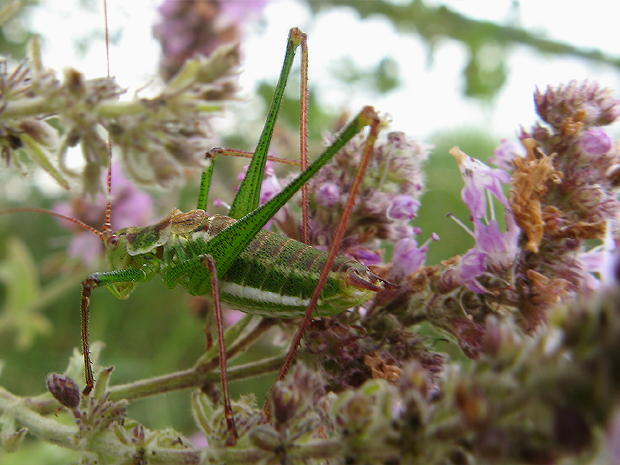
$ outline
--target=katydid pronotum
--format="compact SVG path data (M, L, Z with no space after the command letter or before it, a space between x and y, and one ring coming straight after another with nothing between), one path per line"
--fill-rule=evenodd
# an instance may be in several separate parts
M102 231L98 231L76 220L71 220L97 234L103 241L111 271L94 273L82 282L81 314L82 318L82 338L86 384L83 395L88 395L95 385L89 348L88 323L90 300L93 289L105 284L117 298L127 298L138 283L148 281L159 273L168 289L180 285L191 295L212 295L218 331L224 410L229 432L229 444L235 444L237 435L228 386L220 302L246 312L271 317L303 317L278 378L284 378L294 358L305 329L315 314L319 316L333 315L362 304L378 292L395 287L354 260L336 256L378 134L380 120L372 107L366 107L342 130L329 147L294 180L269 202L259 207L259 194L269 147L277 115L297 47L302 46L302 149L302 160L306 150L306 111L307 89L305 83L307 64L306 36L294 27L290 32L284 62L264 128L246 175L227 216L208 216L205 211L213 166L212 162L203 175L197 209L185 213L175 208L159 223L144 228L130 227L113 232L110 223L110 203L106 208L106 222ZM367 125L369 130L361 163L338 229L329 253L262 229L275 213L347 143Z

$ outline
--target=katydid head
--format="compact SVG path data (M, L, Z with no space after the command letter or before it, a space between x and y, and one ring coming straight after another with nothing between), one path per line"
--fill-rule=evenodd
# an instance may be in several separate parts
M110 234L104 241L106 259L111 271L133 268L134 263L134 258L128 253L127 242L127 230L130 228L124 228L114 233ZM114 296L120 299L127 299L136 286L137 282L117 282L112 283L107 286Z
M106 258L111 271L135 269L144 271L147 275L151 276L159 270L159 261L158 248L167 242L173 228L184 230L188 228L193 229L200 223L204 215L204 211L194 211L186 214L174 208L168 216L156 224L144 227L127 227L106 235L104 242ZM137 282L129 280L107 284L110 291L118 298L122 299L127 298L136 286ZM201 212L202 215L191 215L195 212Z

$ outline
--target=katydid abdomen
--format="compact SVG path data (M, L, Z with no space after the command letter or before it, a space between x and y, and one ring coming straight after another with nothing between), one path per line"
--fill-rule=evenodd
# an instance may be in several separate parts
M289 318L302 316L309 302L327 258L327 253L308 245L272 232L261 230L235 260L227 271L219 277L221 299L228 307L265 316ZM208 252L208 243L236 220L221 215L207 216L200 209L185 213L175 210L164 220L156 225L143 228L131 228L119 231L118 237L127 239L119 242L113 250L107 249L113 268L124 251L131 267L151 270L153 276L158 270L168 288L179 284L191 295L211 295L211 276L202 259ZM348 308L363 304L383 288L385 281L372 273L368 268L354 260L340 256L335 261L317 308L317 316L327 316L340 313ZM145 247L146 241L152 245ZM126 241L125 252L122 246Z
M309 302L327 258L327 253L308 245L272 232L261 230L234 262L221 279L220 288L222 300L232 308L269 317L298 317L303 315ZM329 278L317 307L317 316L327 316L340 313L348 308L363 304L382 288L380 279L371 273L369 269L354 260L339 256L334 263ZM211 224L218 222L226 223L236 221L226 217L212 217ZM192 236L201 236L205 230L192 233ZM207 276L204 281L210 282Z

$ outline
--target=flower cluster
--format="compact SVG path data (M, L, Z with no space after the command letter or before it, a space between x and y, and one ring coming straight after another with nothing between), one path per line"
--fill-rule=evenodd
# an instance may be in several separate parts
M197 450L181 435L171 430L153 432L126 418L125 428L114 428L125 416L124 403L110 401L108 392L97 398L82 398L72 381L61 375L51 375L48 382L50 390L75 416L76 426L37 424L43 418L23 403L0 392L0 412L9 407L30 429L65 445L66 437L83 439L73 443L73 448L85 452L96 446L100 453L120 460L140 456L166 458L173 463L194 463L201 455L207 463L246 463L250 459L258 463L304 462L339 457L349 463L470 463L474 459L488 463L556 463L590 453L600 440L597 427L611 420L620 385L617 375L620 369L620 295L615 291L603 295L595 302L576 302L555 308L549 316L555 325L532 336L520 334L518 326L509 319L489 317L486 322L487 333L482 341L485 350L479 362L466 371L454 365L445 370L439 382L434 382L420 362L413 360L404 364L397 377L366 380L357 387L345 389L337 393L325 391L325 381L317 371L299 363L284 380L277 383L268 396L269 416L261 415L250 398L243 398L233 406L240 436L235 448L227 446L228 431L221 407L214 406L205 393L198 390L194 393L192 406L195 419L207 436L208 446ZM610 437L611 452L616 450L617 437ZM609 434L617 434L615 426Z
M502 288L510 279L517 254L517 242L520 230L517 226L502 186L510 183L511 179L507 172L500 169L492 169L477 160L469 157L456 147L449 152L457 159L465 185L462 194L463 201L470 210L474 225L473 235L476 242L474 248L470 249L461 259L459 265L456 269L459 283L474 292L483 294L490 292L489 288L482 284L481 279L488 282L487 286L497 287L497 281ZM506 232L502 233L497 219L493 215L492 219L488 219L489 209L488 200L489 194L493 195L505 209ZM490 212L494 213L492 205Z
M394 244L403 239L413 239L417 232L410 223L417 215L425 185L423 167L432 146L415 141L401 132L388 133L387 138L376 143L373 152L372 163L365 174L359 197L344 240L343 252L368 264L376 264L380 258L375 254L381 239ZM310 239L312 244L319 247L329 247L336 230L354 178L357 172L367 137L360 133L334 156L334 160L323 169L308 183L310 195ZM363 248L370 252L371 256L364 256Z
M494 161L503 169L492 169L455 148L450 152L457 158L465 184L461 197L472 213L473 231L462 225L475 239L475 246L461 256L456 256L438 266L420 268L410 276L388 303L379 301L404 322L428 321L437 329L455 338L466 355L477 359L489 349L484 341L489 338L488 317L494 315L503 318L514 316L522 329L528 333L538 329L548 320L548 313L560 303L600 290L603 284L617 283L618 204L616 173L619 160L617 145L604 129L596 125L609 123L617 117L618 103L607 89L587 82L582 84L573 83L535 95L539 111L549 125L537 124L530 133L522 131L519 145L505 140L496 152ZM602 245L588 250L587 241L598 240ZM499 214L494 214L497 206L501 207ZM495 207L488 201L495 198Z
M520 282L522 299L519 308L531 329L545 320L544 311L559 301L580 295L592 288L593 282L590 270L601 266L585 265L579 258L584 251L585 241L604 240L607 234L615 236L618 230L620 207L617 196L616 168L620 161L620 153L612 138L600 127L610 124L620 116L620 101L614 98L611 91L591 82L572 82L567 85L547 89L544 93L537 90L535 101L538 113L549 126L537 125L530 132L522 131L520 138L527 152L526 158L516 158L511 203L517 223L523 231L521 242L524 248L518 261L517 274L523 278Z
M187 60L192 58L197 54L209 56L221 45L239 41L242 23L247 17L258 15L268 0L187 0L183 1L173 0L165 0L159 8L162 18L161 22L154 27L154 36L161 42L162 52L160 67L160 74L167 81L175 75Z
M130 101L118 101L123 91L112 78L86 80L82 74L74 69L65 69L63 81L58 79L54 71L44 68L40 59L39 44L36 38L32 45L32 58L9 72L5 61L0 69L0 147L3 159L21 166L20 157L24 155L41 166L65 189L76 183L85 191L92 195L104 190L102 173L110 164L109 146L102 132L107 132L114 146L119 149L126 171L134 181L147 186L157 185L166 188L182 182L185 176L184 168L201 168L204 164L204 153L209 145L208 117L221 108L222 102L232 98L236 89L235 81L239 58L238 46L227 46L219 49L208 59L200 57L187 61L182 68L154 98L135 97ZM69 148L81 144L84 161L84 169L78 173L68 167L65 160ZM51 116L59 120L60 131L50 124Z
M391 281L399 283L425 263L427 244L418 245L415 237L421 233L421 229L412 227L411 222L416 217L425 186L423 167L432 146L411 139L402 132L393 132L375 144L371 164L366 172L359 196L339 252L369 266L381 265L383 258L382 243L395 244L394 259L386 274ZM340 219L361 159L367 135L359 134L346 144L322 170L308 182L309 207L310 244L324 250L328 249L340 224ZM273 221L283 233L291 237L300 238L300 220L295 219L289 207L285 206L274 217ZM268 161L261 190L260 204L265 203L279 193L282 187L272 164ZM438 236L433 233L431 240L438 240ZM332 139L328 136L326 143L330 143ZM245 176L241 173L240 180Z

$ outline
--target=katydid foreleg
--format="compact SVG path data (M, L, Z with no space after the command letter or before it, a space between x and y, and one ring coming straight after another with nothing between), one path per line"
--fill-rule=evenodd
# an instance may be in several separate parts
M82 282L81 307L81 327L85 380L86 384L83 390L83 395L88 395L92 390L94 386L94 378L92 368L92 362L90 358L90 350L88 330L89 311L92 291L102 285L121 285L126 288L131 286L131 290L139 282L143 282L152 278L143 270L126 269L100 273L95 273L91 275ZM127 292L126 296L130 295Z

